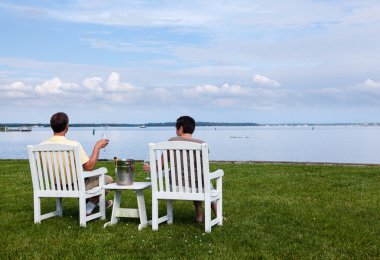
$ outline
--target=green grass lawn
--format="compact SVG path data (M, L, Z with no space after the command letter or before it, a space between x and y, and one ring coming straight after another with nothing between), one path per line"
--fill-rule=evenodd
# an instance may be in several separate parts
M224 210L225 221L222 227L213 227L210 234L204 233L204 225L196 224L192 202L174 202L174 225L161 224L158 231L152 231L150 227L137 231L138 219L124 219L116 225L103 229L104 221L97 220L89 222L86 228L79 227L78 203L77 199L64 199L64 214L62 218L57 217L48 219L37 225L33 221L33 193L28 161L24 160L0 160L0 187L3 195L0 200L1 258L125 258L129 259L142 258L172 259L185 258L245 259L250 258L313 259L353 258L357 259L380 258L380 166L347 166L287 164L211 163L212 169L222 168L226 172L223 180ZM53 210L55 203L53 199L44 199L42 205L43 210ZM137 163L135 181L143 181L146 176L141 170L141 163ZM146 190L145 195L149 219L151 215L151 192ZM113 162L99 162L97 166L104 166L108 168L110 175L114 176ZM137 205L135 193L127 192L124 197L133 205ZM111 210L107 209L107 222L110 218ZM163 202L159 207L164 213L165 206ZM107 198L114 197L112 191Z

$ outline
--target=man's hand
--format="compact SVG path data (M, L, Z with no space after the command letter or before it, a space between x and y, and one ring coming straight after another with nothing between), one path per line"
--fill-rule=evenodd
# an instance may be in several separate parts
M95 145L92 153L88 161L84 164L83 163L83 168L88 171L92 171L94 168L98 159L100 149L105 147L108 145L109 141L108 139L100 139Z
M144 161L143 170L144 171L148 173L150 172L150 167L149 163L145 162Z
M95 145L96 148L99 149L103 148L107 146L109 142L109 139L100 139Z

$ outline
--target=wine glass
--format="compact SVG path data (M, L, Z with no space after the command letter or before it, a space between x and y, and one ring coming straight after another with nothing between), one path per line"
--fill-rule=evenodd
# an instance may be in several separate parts
M106 128L102 134L102 137L100 138L107 140L109 140L108 135L107 137ZM103 151L104 151L105 153L106 149L105 147Z

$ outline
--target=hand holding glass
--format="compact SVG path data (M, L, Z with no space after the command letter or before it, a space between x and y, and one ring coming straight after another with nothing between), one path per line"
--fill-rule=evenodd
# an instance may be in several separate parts
M109 140L107 137L106 133L104 133L106 132L102 133L102 139L107 140ZM104 147L104 151L105 153L105 149Z
M150 163L148 159L145 159L144 161L143 170L150 174ZM149 175L148 177L144 178L147 180L150 180L151 179Z

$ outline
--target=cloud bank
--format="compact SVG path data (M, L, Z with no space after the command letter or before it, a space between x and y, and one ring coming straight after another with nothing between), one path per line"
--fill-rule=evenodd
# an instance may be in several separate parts
M214 85L208 84L193 86L171 87L149 87L137 86L131 83L122 81L119 73L113 71L108 78L94 77L87 78L80 82L64 82L56 77L33 86L20 82L0 85L0 99L3 106L18 104L40 106L51 106L57 103L75 107L81 106L85 103L94 106L101 104L106 105L123 105L157 107L169 105L194 106L207 108L211 106L235 109L279 109L286 107L302 105L329 106L344 105L347 100L351 99L360 100L356 106L365 106L375 102L380 102L380 81L375 81L371 79L367 79L355 85L341 88L321 88L300 90L296 91L281 85L278 81L257 74L253 76L253 84L248 85L230 84Z

